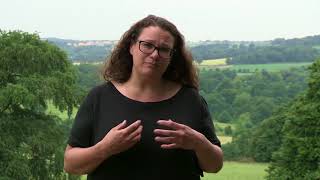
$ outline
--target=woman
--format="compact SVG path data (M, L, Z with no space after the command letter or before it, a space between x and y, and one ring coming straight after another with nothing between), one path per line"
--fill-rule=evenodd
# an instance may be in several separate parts
M123 36L107 61L104 72L106 83L94 88L89 94L78 111L65 152L64 167L67 172L75 174L88 174L88 179L137 179L142 180L167 179L188 179L192 180L199 179L202 171L211 172L218 172L222 166L222 154L219 141L214 133L211 118L205 101L198 93L198 80L195 68L192 63L192 57L186 49L183 37L174 25L165 19L157 16L149 15L132 26Z

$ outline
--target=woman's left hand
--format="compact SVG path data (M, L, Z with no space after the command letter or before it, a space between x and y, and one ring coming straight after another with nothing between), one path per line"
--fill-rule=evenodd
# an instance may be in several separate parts
M156 136L154 140L160 143L161 143L161 148L168 149L183 148L181 149L195 150L202 141L204 137L204 135L189 127L189 126L177 123L171 120L160 120L156 122L160 125L167 127L171 129L172 130L159 129L155 129L154 132Z

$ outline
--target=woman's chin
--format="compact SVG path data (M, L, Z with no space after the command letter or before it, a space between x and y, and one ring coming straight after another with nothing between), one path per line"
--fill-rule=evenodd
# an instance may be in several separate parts
M145 77L155 78L156 77L161 77L160 73L161 74L162 73L158 70L160 69L152 68L143 68L141 72L141 76L142 75Z

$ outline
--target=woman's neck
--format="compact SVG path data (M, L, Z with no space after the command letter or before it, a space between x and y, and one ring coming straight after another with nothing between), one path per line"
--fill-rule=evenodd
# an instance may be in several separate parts
M130 77L128 81L125 83L124 83L126 87L129 87L133 89L131 90L135 90L139 92L142 92L150 94L151 93L164 92L165 89L168 83L169 82L161 78L158 79L154 78L154 79L147 77L149 78L140 78Z
M132 76L129 80L124 83L121 84L113 82L118 90L119 91L124 95L130 98L138 101L147 102L155 102L170 98L172 96L177 92L180 86L177 86L177 84L173 82L162 79L158 80L154 79L154 80L150 79L132 78Z

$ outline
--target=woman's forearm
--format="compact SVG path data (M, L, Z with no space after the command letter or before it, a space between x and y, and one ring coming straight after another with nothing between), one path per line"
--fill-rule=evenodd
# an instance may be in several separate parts
M223 164L223 153L220 147L217 146L213 144L203 135L202 136L200 142L195 150L199 163L199 164L203 171L207 172L211 172L215 173L219 171L222 168Z
M103 139L93 146L86 148L82 148L72 147L68 145L65 151L64 163L64 167L65 171L74 174L87 174L91 172L95 169L106 159L113 155L127 150L136 144L141 138L142 126L140 120L138 120L131 124L132 125L127 125L126 121L124 121L113 128L109 131Z
M68 145L65 152L64 159L64 170L69 173L74 174L79 174L77 175L83 174L87 174L91 172L98 166L106 159L110 156L107 152L100 147L99 143L94 146L86 148L72 147Z

